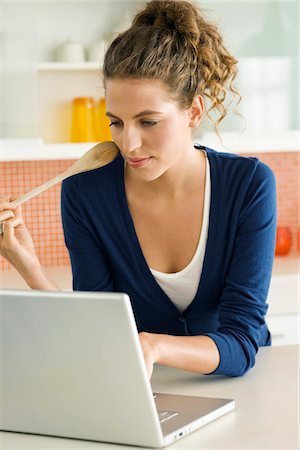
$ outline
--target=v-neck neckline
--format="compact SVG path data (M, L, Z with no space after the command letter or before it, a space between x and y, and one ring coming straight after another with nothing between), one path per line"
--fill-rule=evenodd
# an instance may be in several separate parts
M152 295L164 298L165 303L168 305L170 310L178 316L183 316L191 310L199 297L201 297L201 291L203 287L203 279L205 279L208 268L207 260L213 249L213 244L212 240L214 223L213 212L215 209L216 194L215 185L215 174L213 164L213 159L211 155L214 151L198 144L194 144L197 149L205 151L209 162L211 186L211 194L209 210L209 224L206 247L203 262L202 270L196 294L191 302L183 312L179 311L172 301L163 290L157 282L148 265L139 242L132 217L130 212L126 194L125 181L124 161L123 157L119 155L119 160L115 167L116 169L116 184L117 198L121 212L121 216L124 222L129 242L132 249L132 255L136 260L137 266L146 283L149 288Z

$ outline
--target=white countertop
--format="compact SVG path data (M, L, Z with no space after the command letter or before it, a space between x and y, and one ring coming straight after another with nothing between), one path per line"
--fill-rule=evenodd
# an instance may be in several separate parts
M299 303L299 291L300 257L283 257L276 257L274 263L273 272L268 295L268 302L269 306L268 313L270 315L299 313L300 304Z
M167 448L192 450L203 449L298 449L299 445L299 390L298 379L300 346L267 347L259 350L255 367L243 377L231 378L197 375L182 371L159 366L155 367L151 383L154 391L159 392L204 396L231 398L236 400L236 409L232 412L209 424ZM100 450L108 449L117 450L136 449L137 447L125 446L94 442L56 438L4 432L0 432L0 448L4 450L63 449Z

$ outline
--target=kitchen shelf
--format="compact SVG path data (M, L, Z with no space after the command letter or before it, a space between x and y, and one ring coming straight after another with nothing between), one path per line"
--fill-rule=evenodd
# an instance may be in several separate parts
M95 70L100 71L101 66L100 62L89 62L77 63L57 62L44 62L46 63L41 63L37 65L37 70L41 72L54 71L93 71Z
M221 132L221 137L224 147L215 133L210 133L204 134L200 141L203 144L216 150L224 152L237 153L257 153L290 152L299 151L300 135L300 130L290 130L281 132L251 133L227 132Z
M49 144L43 144L42 140L37 139L36 141L32 140L26 140L20 141L12 139L10 143L7 139L3 145L0 140L0 161L19 161L42 160L58 160L77 159L97 143L71 143Z
M290 130L290 131L279 133L254 134L242 135L235 133L223 132L221 135L223 142L226 147L223 147L219 141L217 136L213 134L206 134L201 137L193 140L196 142L219 151L239 154L240 153L245 154L279 152L294 152L299 151L299 130ZM80 157L96 143L43 143L42 139L38 139L34 140L28 139L21 140L17 139L2 139L0 142L0 161L35 160L52 160L75 159Z

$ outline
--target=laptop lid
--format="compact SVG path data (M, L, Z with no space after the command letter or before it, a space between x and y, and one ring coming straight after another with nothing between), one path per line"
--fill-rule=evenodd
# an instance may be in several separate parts
M155 447L165 445L147 373L129 298L126 294L85 292L8 291L0 290L0 387L1 391L0 430L41 434Z
M169 444L234 409L234 400L177 395L158 393L154 400L140 344L129 297L123 293L19 291L0 290L0 430L31 433L153 447L161 447Z

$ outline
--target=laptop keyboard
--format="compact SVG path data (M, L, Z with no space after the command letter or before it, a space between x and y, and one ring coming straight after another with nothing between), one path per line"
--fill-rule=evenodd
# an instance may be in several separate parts
M178 412L170 411L165 411L157 410L160 422L161 423L163 423L175 417L179 414ZM153 394L153 398L156 399L156 394Z
M158 409L158 412L160 423L163 423L173 418L179 414L178 412L164 411L159 411Z

